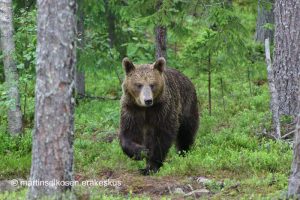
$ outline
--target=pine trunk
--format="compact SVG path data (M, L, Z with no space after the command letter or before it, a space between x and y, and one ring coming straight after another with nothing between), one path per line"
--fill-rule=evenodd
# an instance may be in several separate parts
M79 50L79 52L82 52L84 47L84 19L83 4L83 0L78 0L77 3L78 7L77 14L77 35L78 41L77 46ZM81 96L85 96L85 74L84 69L80 69L76 68L75 73L75 91L77 95ZM78 54L77 58L80 59L80 54Z
M167 28L164 26L157 25L155 29L156 39L156 58L163 57L166 59L167 57L167 49L166 45L167 35Z
M296 116L299 111L298 99L300 72L300 19L300 0L276 0L274 14L275 12L275 42L274 61L274 65L275 85L278 92L279 108L280 115Z
M266 40L265 39L269 38L271 43L273 43L274 35L274 31L270 29L268 29L264 26L268 23L270 24L274 24L274 11L273 13L274 4L273 0L268 0L265 2L259 1L258 4L258 9L257 20L255 37L256 41L258 41L262 43ZM267 8L269 7L265 4L268 3L271 8Z
M109 0L104 0L105 12L107 20L108 33L109 41L110 48L114 48L116 40L115 28L115 16L113 12L112 12L109 4Z
M292 165L291 169L292 173L289 180L288 192L288 196L293 198L298 199L300 198L300 113L299 113L296 121L297 121L294 139L294 153Z
M209 51L208 58L208 98L209 106L208 104L209 112L210 117L212 113L212 102L211 87L211 54Z
M83 70L79 70L77 69L75 73L75 90L77 95L81 96L85 96L85 72Z
M12 0L0 0L0 23L1 43L1 47L3 51L4 59L4 67L5 79L6 85L8 89L8 99L9 103L8 114L8 128L11 135L15 136L21 134L22 130L22 115L20 101L20 96L19 92L18 83L19 79L16 65L14 60L15 44L13 38L13 31Z
M162 26L160 22L159 21L155 27L155 34L156 50L155 54L156 58L157 59L161 57L165 57L163 58L167 59L167 27L163 25ZM157 3L157 10L161 9L161 6L163 2L163 0L158 0Z
M37 0L38 14L37 20L38 22L37 29L38 36L37 53L35 111L35 125L33 137L32 162L30 177L30 181L73 181L73 148L74 126L74 100L72 96L74 85L74 78L76 58L76 47L75 43L76 33L76 19L75 15L76 5L74 0ZM60 200L62 194L72 186L55 185L30 185L28 195L28 199L40 199L44 196L53 197Z

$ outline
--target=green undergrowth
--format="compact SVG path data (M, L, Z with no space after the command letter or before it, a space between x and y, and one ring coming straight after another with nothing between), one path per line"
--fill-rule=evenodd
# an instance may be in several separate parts
M225 186L221 188L210 186L212 190L216 192L215 198L247 198L254 194L258 197L270 197L280 195L286 190L292 154L291 147L285 142L266 139L259 134L263 127L269 126L268 100L268 90L266 84L258 86L252 81L250 92L246 76L234 81L229 72L224 69L222 76L224 80L228 80L222 96L218 77L221 73L216 75L213 80L212 97L212 115L210 116L207 109L207 86L205 73L195 78L189 70L184 70L185 74L190 77L196 86L201 108L201 121L195 144L191 151L184 157L178 156L173 146L170 151L164 165L158 174L152 176L165 177L207 176L216 181L224 181ZM95 178L108 171L135 174L138 169L144 167L145 161L133 161L123 154L116 136L118 131L120 102L116 100L97 100L85 99L79 101L76 107L75 122L76 131L74 147L75 151L75 173L87 178ZM5 124L1 126L0 140L1 158L0 167L1 179L28 178L31 162L31 135L32 129L27 129L23 136L15 139L7 136ZM95 74L87 74L88 83L92 83L96 86L91 89L87 85L87 94L94 94L95 89L98 96L109 96L113 90L118 95L122 92L118 82L115 78L105 79L105 84L100 83L108 72ZM238 190L232 189L238 184Z

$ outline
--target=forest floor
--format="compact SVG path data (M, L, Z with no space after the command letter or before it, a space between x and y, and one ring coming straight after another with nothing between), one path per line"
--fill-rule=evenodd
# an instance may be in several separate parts
M191 78L196 87L201 109L201 119L199 131L194 146L184 158L178 155L174 147L170 149L168 156L163 166L158 173L150 176L143 176L138 173L138 169L145 167L145 161L134 161L125 156L121 149L116 135L119 124L119 100L105 100L87 99L79 100L76 107L75 122L76 129L74 147L74 176L77 181L93 180L104 181L102 180L120 181L121 185L104 187L91 187L77 186L73 189L79 199L197 199L270 199L283 197L286 193L292 155L292 149L290 144L284 141L276 141L267 138L263 135L270 130L269 96L267 84L257 84L257 82L265 82L265 69L260 66L253 68L251 80L247 79L247 70L239 71L240 75L232 74L229 68L214 74L212 91L213 99L212 115L210 117L207 107L207 79L205 74L195 74L193 69L185 69L184 73ZM13 139L7 136L5 123L0 124L0 152L1 156L0 169L0 199L25 199L27 188L6 188L7 180L18 179L28 180L31 162L31 140L34 110L34 97L32 92L31 98L27 99L28 106L25 133L21 138ZM118 78L108 71L101 71L101 73L92 73L87 75L86 85L88 94L95 96L119 97L121 92ZM220 81L221 76L225 85L222 92ZM15 192L7 192L13 189Z

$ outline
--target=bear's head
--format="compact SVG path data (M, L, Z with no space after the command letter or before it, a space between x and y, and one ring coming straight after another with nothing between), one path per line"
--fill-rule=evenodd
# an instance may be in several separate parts
M155 104L157 100L162 93L164 88L164 78L163 74L166 66L166 62L164 58L159 58L155 63L151 64L134 65L128 58L124 58L122 62L123 67L125 71L126 75L125 79L123 83L123 90L126 94L131 96L135 104L141 107L149 107Z

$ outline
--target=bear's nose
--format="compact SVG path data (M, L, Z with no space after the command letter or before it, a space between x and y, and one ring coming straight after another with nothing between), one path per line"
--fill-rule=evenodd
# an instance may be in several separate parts
M149 106L153 104L153 100L152 99L148 99L144 101L145 103L145 105Z

